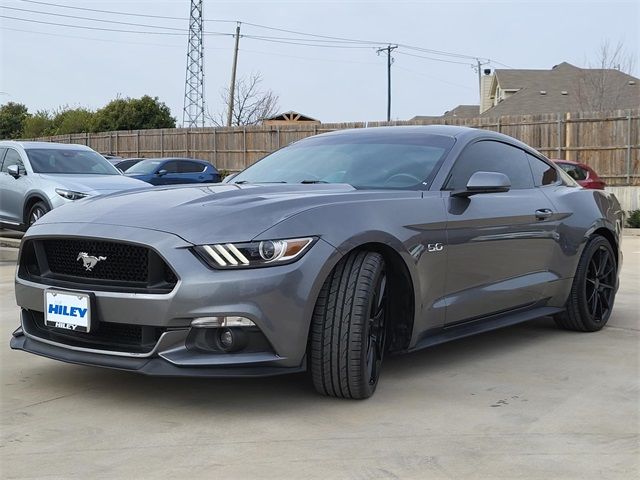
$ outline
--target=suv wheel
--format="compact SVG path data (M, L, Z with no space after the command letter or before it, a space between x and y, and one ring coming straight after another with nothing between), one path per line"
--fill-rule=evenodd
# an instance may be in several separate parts
M361 399L370 397L376 388L384 355L388 314L387 277L383 257L377 253L365 251L354 251L339 262L323 285L316 304L312 321L310 339L310 369L316 390L325 395L344 398Z
M42 201L38 201L33 205L29 211L27 223L29 227L50 210L46 204Z
M565 311L555 316L555 321L561 328L578 331L592 332L602 329L610 317L616 293L617 266L614 252L610 244L604 237L597 235L589 240L580 259Z

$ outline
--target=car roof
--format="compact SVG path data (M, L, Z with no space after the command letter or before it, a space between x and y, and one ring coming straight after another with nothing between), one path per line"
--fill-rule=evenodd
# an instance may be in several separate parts
M510 136L487 129L473 128L463 126L451 125L404 125L398 126L370 127L338 130L310 137L300 140L301 142L309 138L318 138L328 136L339 136L343 135L352 136L373 136L378 135L383 136L404 135L409 134L424 135L445 136L459 140L464 143L472 141L477 138L482 139L492 139L509 143L525 150L535 155L542 155L528 145Z
M178 157L163 157L159 158L149 158L141 159L142 162L149 161L191 161L204 164L209 164L209 162L203 160L190 158Z
M405 125L401 126L393 126L371 127L338 130L322 134L317 136L352 135L403 135L409 133L438 135L454 137L464 133L468 133L477 130L467 127L448 125Z
M11 146L16 147L20 147L26 150L33 149L55 149L78 150L93 150L89 147L84 145L76 144L71 144L48 142L26 141L0 141L0 146L4 146L6 147Z

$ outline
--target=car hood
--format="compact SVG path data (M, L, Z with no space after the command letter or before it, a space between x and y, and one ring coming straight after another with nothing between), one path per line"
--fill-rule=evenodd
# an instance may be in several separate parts
M56 184L56 187L93 195L100 195L150 186L146 183L123 175L95 175L73 174L39 174L41 178Z
M323 205L397 197L420 197L422 192L357 190L346 184L282 185L252 185L216 184L214 185L158 187L141 191L114 194L97 198L91 198L71 203L50 212L40 220L37 224L65 223L97 223L142 228L172 233L191 243L198 244L248 241L287 218L300 212Z

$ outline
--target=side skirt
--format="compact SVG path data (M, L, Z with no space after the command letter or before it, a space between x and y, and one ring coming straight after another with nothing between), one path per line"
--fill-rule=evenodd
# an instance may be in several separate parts
M413 348L408 349L407 351L415 351L428 347L482 333L513 325L542 317L556 314L561 312L564 308L550 307L538 307L532 309L524 310L491 316L465 323L426 332Z

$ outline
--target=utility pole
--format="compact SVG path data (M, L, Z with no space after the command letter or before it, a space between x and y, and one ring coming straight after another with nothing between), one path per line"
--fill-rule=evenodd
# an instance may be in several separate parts
M387 121L390 121L391 117L391 67L393 60L391 53L394 50L399 47L397 45L393 46L389 44L387 47L378 49L377 51L378 55L382 52L386 52L387 56Z
M204 55L203 32L203 0L191 0L189 28L186 72L184 104L183 109L183 127L190 128L200 126L204 127L205 114L204 97Z
M235 88L236 80L237 60L239 47L240 29L241 24L239 21L237 24L235 36L235 46L234 53L231 76L231 82L229 90L229 100L227 122L227 126L231 126L232 124L234 101Z
M483 92L482 89L482 66L490 63L489 61L483 62L478 58L476 58L476 67L472 66L472 68L477 69L478 78L479 94L480 104L482 101Z

